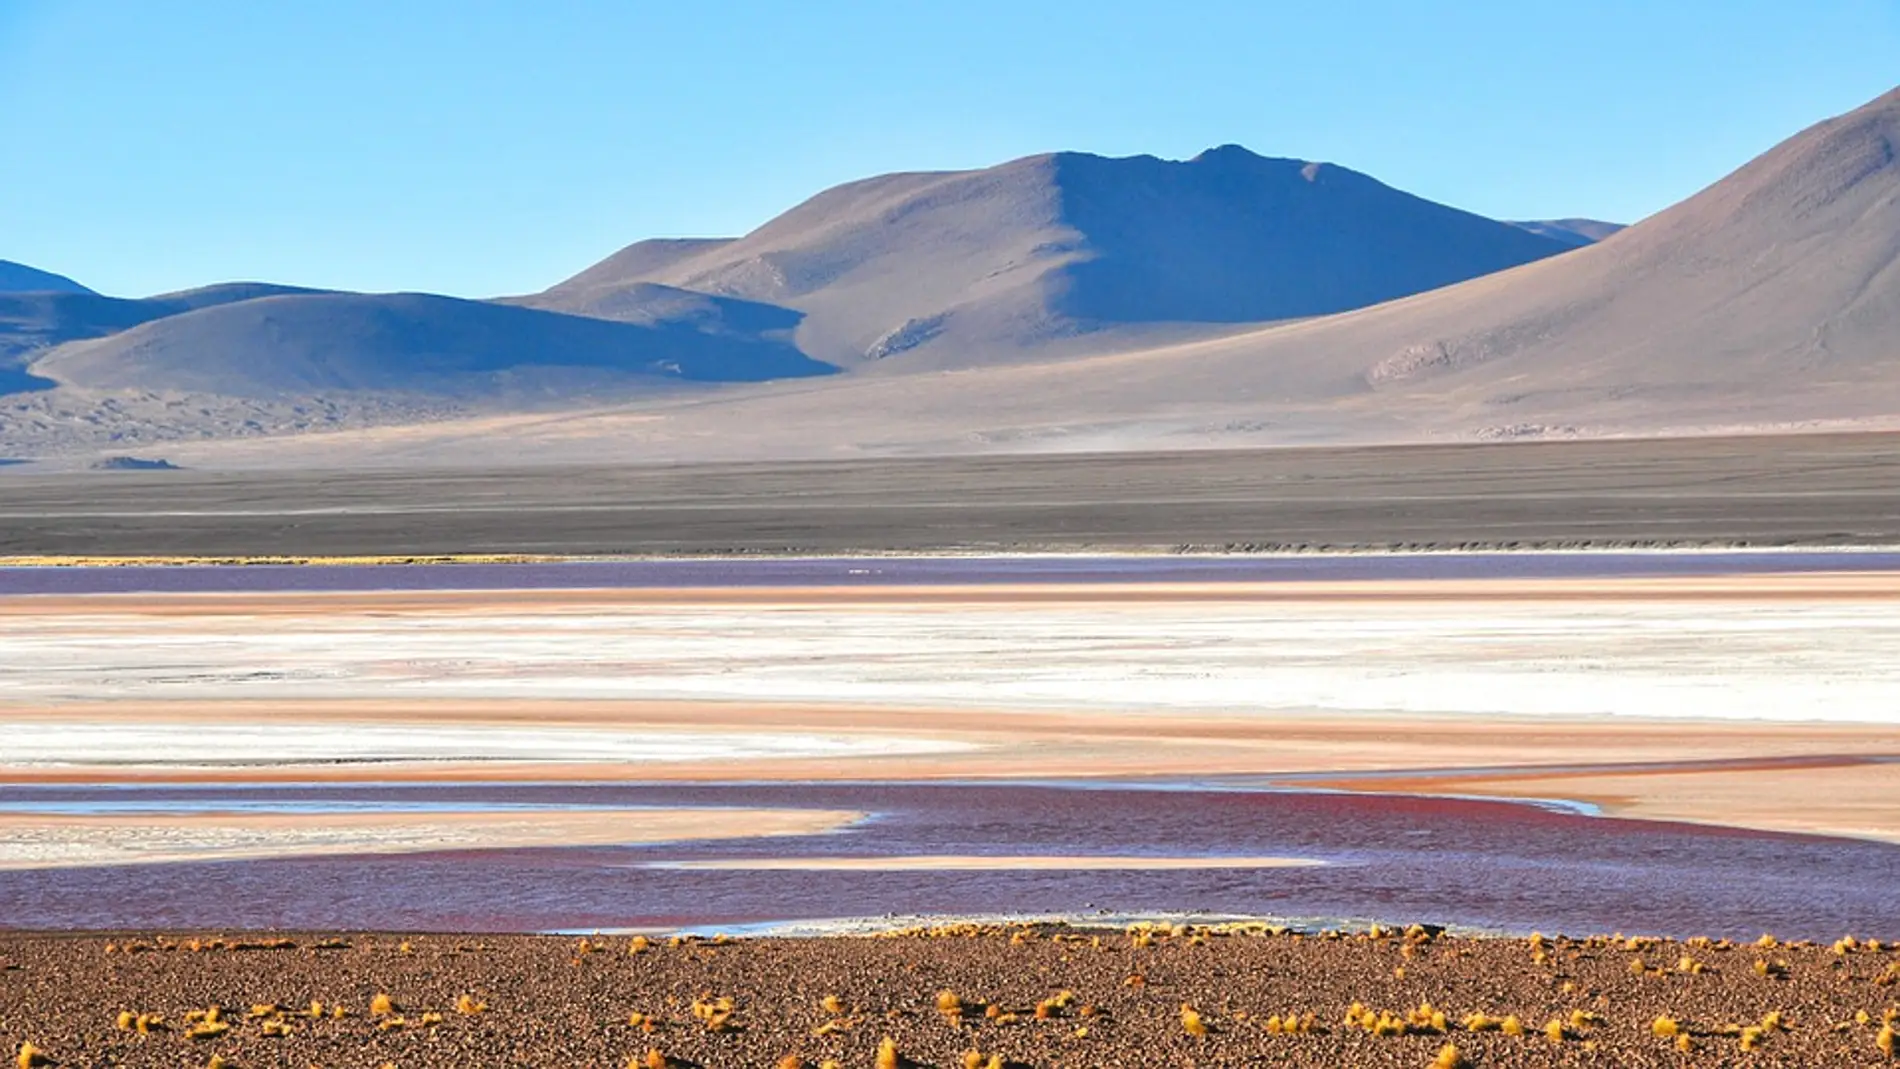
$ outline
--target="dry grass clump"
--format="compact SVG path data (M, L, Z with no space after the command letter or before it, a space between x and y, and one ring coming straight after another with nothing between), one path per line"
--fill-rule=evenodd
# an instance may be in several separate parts
M1316 1014L1309 1012L1301 1014L1290 1010L1286 1014L1269 1016L1264 1027L1271 1034L1311 1034L1321 1031Z
M486 1004L478 1000L470 994L465 993L457 997L454 1007L457 1013L466 1016L473 1016L484 1012L487 1008Z
M1431 1063L1431 1069L1469 1069L1470 1064L1456 1045L1448 1043L1441 1048Z
M820 999L820 1006L826 1012L834 1016L843 1016L848 1012L848 1008L841 998L835 994L829 994Z
M881 1041L877 1049L875 1060L875 1069L902 1069L906 1061L898 1051L895 1041L887 1035Z
M1035 1018L1041 1020L1053 1019L1061 1016L1073 1002L1076 996L1073 991L1065 989L1052 996L1037 1003L1034 1010Z
M1675 1037L1683 1033L1682 1025L1676 1019L1666 1016L1659 1016L1652 1022L1651 1029L1652 1034L1658 1037L1665 1038Z
M1201 1014L1190 1005L1183 1002L1180 1008L1180 1022L1185 1032L1192 1036L1201 1037L1208 1034L1209 1029Z
M51 1058L29 1041L22 1043L18 1053L16 1063L19 1069L35 1069L40 1066L53 1065Z
M371 1000L369 1011L371 1015L380 1017L393 1015L397 1012L397 1008L391 997L385 993L378 993Z
M953 1023L961 1019L965 1011L964 1005L960 997L953 991L947 989L939 992L936 997L935 1004L937 1012Z
M1882 1026L1875 1039L1875 1045L1884 1057L1890 1060L1894 1059L1896 1055L1896 1034L1891 1021Z
M733 1019L736 1013L736 1003L729 997L702 998L694 1002L691 1007L694 1017L702 1021L709 1032L719 1033L736 1030L739 1026Z

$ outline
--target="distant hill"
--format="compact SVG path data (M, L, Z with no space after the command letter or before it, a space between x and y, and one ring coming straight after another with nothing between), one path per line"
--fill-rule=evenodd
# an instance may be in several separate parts
M192 310L261 296L321 292L301 288L258 283L229 283L142 299L108 298L85 290L0 293L0 393L9 392L8 370L17 374L40 352L66 342L107 336L154 320Z
M89 293L93 291L67 277L6 260L0 260L0 293L47 292L70 293Z
M1624 224L1581 218L1567 218L1554 220L1513 221L1512 225L1571 246L1589 245L1602 240L1626 228Z
M590 413L549 432L529 423L449 423L435 430L439 447L410 434L400 440L411 463L450 463L468 443L500 434L516 459L581 459L612 443L619 454L671 459L1246 446L1325 441L1389 441L1900 426L1900 89L1799 133L1705 190L1603 241L1448 287L1340 314L1050 363L979 367L951 375L841 376L808 388ZM384 447L373 430L325 445L372 457ZM299 443L249 450L250 462L298 463ZM891 203L912 203L925 178L888 186ZM786 293L801 275L783 262Z
M102 338L65 344L31 365L32 372L67 385L92 389L169 391L253 398L283 398L335 392L369 391L476 396L494 393L562 394L620 380L726 382L825 374L835 369L805 357L787 343L747 336L721 336L680 322L626 323L432 295L299 292L204 304Z
M1264 157L1229 145L1177 163L1144 156L1116 160L1077 152L1042 155L976 171L892 174L855 182L820 193L739 240L640 242L526 302L544 308L600 315L624 293L652 283L789 308L804 314L794 337L807 354L844 366L899 357L906 366L966 365L1124 346L1146 326L1224 325L1322 315L1404 296L1564 252L1571 244L1424 200L1335 165Z
M1421 200L1340 168L1217 148L1186 162L1055 154L978 171L888 175L828 190L740 239L644 241L543 293L494 303L425 296L217 290L124 303L86 294L0 295L0 380L56 388L14 397L0 411L0 456L40 456L47 448L153 452L198 469L241 455L247 463L487 464L617 457L650 461L1487 439L1900 426L1900 89L1799 133L1684 202L1619 231L1585 219L1503 224ZM800 382L683 394L667 384L795 378ZM210 440L306 429L334 433L246 444ZM478 400L430 407L389 396Z

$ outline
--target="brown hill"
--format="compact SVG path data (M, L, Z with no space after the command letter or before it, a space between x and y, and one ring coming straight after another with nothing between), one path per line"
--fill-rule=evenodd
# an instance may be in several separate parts
M950 374L840 377L693 404L601 412L562 424L558 441L526 423L454 424L433 432L441 452L408 438L413 460L443 459L477 439L506 436L515 455L554 458L610 438L621 455L678 458L1270 444L1322 440L1392 440L1900 424L1900 89L1801 132L1699 194L1597 244L1461 284L1334 316L1236 332L1223 337L1043 364L978 368ZM885 187L886 200L909 201L934 179L912 176ZM351 441L368 453L381 448L370 433ZM782 287L806 277L784 264ZM870 285L847 271L833 282Z
M1231 324L1328 314L1426 290L1561 252L1571 244L1427 201L1334 165L1264 157L1227 145L1183 162L1058 152L974 171L886 175L826 190L738 240L640 242L525 303L584 314L609 314L618 294L651 283L783 306L805 313L795 338L807 354L844 366L896 357L902 369L976 364L1126 347L1158 325Z
M160 318L103 338L66 344L31 364L32 373L82 389L165 391L257 398L293 398L301 395L359 391L474 396L518 390L559 395L625 379L725 382L821 374L836 370L805 357L783 341L713 334L681 322L624 323L497 304L418 294L295 293L212 304Z

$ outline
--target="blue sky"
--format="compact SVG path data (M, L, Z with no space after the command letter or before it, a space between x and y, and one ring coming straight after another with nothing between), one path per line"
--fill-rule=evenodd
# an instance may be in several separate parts
M60 271L111 294L140 295L239 277L370 290L414 289L478 296L538 290L638 237L739 234L825 186L883 171L975 167L1054 148L1183 158L1216 143L1352 166L1405 190L1493 216L1638 218L1688 195L1804 125L1863 103L1900 82L1900 0L1653 0L1275 3L964 0L955 3L390 0L0 0L0 257Z

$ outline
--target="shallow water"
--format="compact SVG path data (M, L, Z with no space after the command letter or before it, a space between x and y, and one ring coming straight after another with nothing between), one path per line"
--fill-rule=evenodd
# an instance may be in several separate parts
M484 564L63 567L0 568L0 595L115 593L850 586L1004 583L1086 583L1360 581L1423 579L1626 577L1900 570L1900 551L1591 552L1365 554L1260 556L1092 556L816 558L630 560Z
M252 927L436 930L540 930L729 925L848 916L987 913L1152 915L1191 912L1259 916L1420 920L1516 931L1630 932L1830 938L1846 933L1900 939L1900 846L1593 817L1521 804L1295 791L1077 788L1060 785L829 785L596 785L219 788L0 788L0 804L81 809L98 803L226 809L237 803L287 808L712 805L862 809L875 815L857 826L822 836L644 846L471 851L392 857L330 858L0 872L0 925L25 928ZM1285 855L1324 861L1316 868L1151 871L873 872L686 870L665 866L681 860L938 854Z

